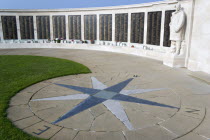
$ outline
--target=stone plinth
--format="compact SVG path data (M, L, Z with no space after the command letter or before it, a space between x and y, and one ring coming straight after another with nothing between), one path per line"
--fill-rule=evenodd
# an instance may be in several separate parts
M177 56L173 54L169 53L165 53L167 54L165 55L163 60L163 64L166 65L170 67L177 68L185 67L185 57L183 56Z

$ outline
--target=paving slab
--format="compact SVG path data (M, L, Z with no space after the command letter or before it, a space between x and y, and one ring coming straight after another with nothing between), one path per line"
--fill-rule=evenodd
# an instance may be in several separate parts
M28 104L28 102L29 102L31 97L32 97L34 93L32 92L18 92L20 93L16 94L17 95L13 97L10 101L10 106L21 105Z
M146 140L171 140L175 139L186 140L201 140L210 138L210 109L210 86L208 83L208 75L201 73L194 73L190 75L188 70L184 69L173 69L165 66L159 61L128 55L105 52L80 50L50 49L12 49L8 50L0 50L0 54L17 55L31 55L56 57L76 61L85 65L91 69L92 73L88 74L74 75L59 77L43 81L28 87L18 93L11 99L9 108L7 111L9 119L19 128L31 135L42 138L57 140L63 139L82 140L137 140L141 139Z
M210 75L207 74L203 72L189 72L189 75L195 78L204 82L205 82L205 83L210 85Z
M177 139L178 140L208 140L208 139L202 136L198 135L194 133L190 133L182 137Z
M207 109L206 111L206 115L204 119L202 124L197 127L193 132L197 134L205 137L209 139L210 139L210 130L209 132L210 128L209 130L210 118L210 109Z
M62 140L73 140L78 133L79 131L74 130L65 128L63 128L50 139L52 140L61 140L62 137Z
M22 92L29 92L34 93L40 90L45 87L49 86L51 83L41 82L36 84L35 84L32 86L30 86L21 91Z
M127 130L127 128L113 115L111 114L113 113L107 112L101 115L96 118L95 119L92 124L91 131L116 131Z
M202 120L186 116L179 114L176 115L169 120L166 121L161 123L160 125L168 130L172 132L178 136L180 136L184 135L188 133L197 127L202 121Z
M13 106L8 109L7 112L8 115L7 116L10 120L15 121L29 117L34 116L34 115L31 111L28 105L20 105L18 106Z
M126 140L122 132L90 132L80 131L77 135L74 140Z
M52 125L43 121L39 123L38 123L27 128L22 131L24 131L34 136L42 138L48 139L52 137L62 129L63 128L53 125Z
M18 121L15 121L14 123L18 128L23 129L24 129L33 125L37 123L43 121L36 116L31 116L33 117L29 117Z
M147 128L134 131L129 131L125 132L126 139L129 140L142 140L140 139L145 140L167 140L176 138L176 135L172 134L174 133L171 133L164 129L158 126L152 126Z

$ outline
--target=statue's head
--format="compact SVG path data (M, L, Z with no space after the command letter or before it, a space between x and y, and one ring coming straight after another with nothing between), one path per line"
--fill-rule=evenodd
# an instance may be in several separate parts
M176 11L180 11L181 9L181 4L179 3L175 6L176 10Z

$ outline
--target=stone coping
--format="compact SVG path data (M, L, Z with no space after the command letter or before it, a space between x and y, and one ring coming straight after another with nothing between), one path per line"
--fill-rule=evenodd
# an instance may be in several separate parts
M99 7L83 8L72 8L56 9L0 9L0 12L69 12L86 11L91 11L104 10L127 9L137 8L146 7L151 7L155 5L166 4L172 4L177 2L177 0L165 0L161 1L146 3L139 4L125 5L115 6L103 7Z

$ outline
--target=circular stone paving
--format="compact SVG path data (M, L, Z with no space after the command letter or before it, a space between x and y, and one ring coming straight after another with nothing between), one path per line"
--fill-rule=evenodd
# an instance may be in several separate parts
M192 79L181 70L171 69L162 65L158 62L141 58L136 60L137 57L107 53L106 62L102 53L97 54L87 51L87 55L82 54L84 51L67 52L74 60L84 64L90 68L92 72L91 74L84 74L60 77L44 81L31 86L23 90L11 99L10 106L8 110L8 118L19 128L28 133L37 137L49 139L65 140L137 140L141 139L146 140L170 140L182 138L184 139L194 139L199 140L203 138L193 131L204 122L206 113L205 106L191 98L193 95L204 94L206 87L197 81ZM77 58L73 57L76 53L79 57ZM66 50L59 55L66 53ZM57 50L55 54L59 56ZM195 88L198 83L199 88ZM133 62L129 64L128 60ZM52 50L50 54L54 54ZM42 52L47 53L47 50ZM89 62L91 59L92 63Z
M25 92L21 92L12 99L13 104L23 101L28 101L26 105L12 106L9 110L9 116L16 125L28 133L38 137L57 139L91 139L95 136L100 138L111 139L124 139L125 136L127 139L136 140L140 137L144 138L151 137L160 137L160 139L173 139L179 136L186 134L200 124L204 116L204 110L200 108L188 107L181 107L181 101L179 96L171 89L159 84L158 87L153 84L145 83L141 80L142 78L135 75L129 77L113 77L93 76L93 74L86 74L88 75L68 76L54 79L42 82L28 88ZM187 129L183 129L182 125L173 127L179 121L188 125ZM195 118L189 118L188 115L194 115ZM178 133L174 133L173 129L176 129ZM188 124L191 120L194 124Z

